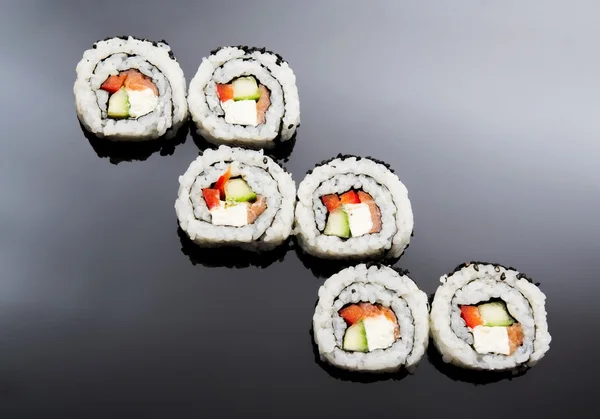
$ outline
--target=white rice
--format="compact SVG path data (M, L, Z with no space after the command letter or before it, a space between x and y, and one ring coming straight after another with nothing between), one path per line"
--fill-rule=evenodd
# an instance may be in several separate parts
M548 352L551 340L546 319L545 295L523 275L513 269L486 263L472 262L452 273L441 277L441 285L436 292L430 314L431 330L435 345L442 355L444 361L464 368L482 370L509 370L524 366L532 367ZM510 356L495 354L479 354L472 348L473 340L471 333L460 315L459 304L475 305L493 298L500 298L505 302L510 313L521 325L524 337L523 345Z
M249 49L245 47L223 47L208 57L203 59L196 74L190 83L188 101L191 116L196 125L198 133L211 143L242 146L253 148L270 148L275 146L277 140L283 142L291 139L300 123L300 107L295 75L287 62L281 60L274 54L264 50ZM225 121L216 90L216 83L227 83L236 77L251 75L271 91L271 103L266 113L266 123L255 127L229 124Z
M384 165L368 158L346 157L340 157L321 165L312 170L299 185L295 217L295 231L300 245L306 252L315 256L334 259L342 259L386 257L395 258L400 256L409 244L414 225L412 209L406 188L396 175ZM327 211L320 198L324 195L334 193L343 193L351 188L361 189L371 195L381 212L382 227L380 232L347 239L323 234Z
M234 245L250 250L268 250L276 247L284 242L292 232L296 187L291 175L283 170L278 164L260 150L258 151L221 146L216 150L208 149L192 163L184 174L179 177L179 189L175 207L180 226L195 243L208 247L227 245ZM232 176L243 175L256 194L265 196L267 200L267 209L253 223L243 227L213 225L210 220L210 214L202 197L202 189L215 182L227 169L232 164Z
M427 297L407 275L403 275L386 266L369 266L362 264L347 268L330 277L319 289L319 298L313 318L313 327L314 337L321 359L339 368L353 371L374 372L395 372L404 367L408 372L413 373L427 349L429 336L428 309ZM400 338L390 347L365 353L344 351L341 346L346 327L344 320L337 313L344 305L359 302L369 302L373 304L381 304L392 309L397 317L400 327Z
M149 41L129 37L128 39L117 38L96 42L93 48L84 52L83 57L76 67L77 78L74 85L74 90L77 114L83 126L98 137L116 141L138 141L163 137L173 137L178 129L185 121L188 115L186 96L186 83L183 72L176 60L169 55L171 48L164 42L154 44ZM110 95L99 88L110 75L117 75L120 71L136 69L152 79L159 92L159 104L152 112L137 119L128 119L118 120L107 118L107 103Z

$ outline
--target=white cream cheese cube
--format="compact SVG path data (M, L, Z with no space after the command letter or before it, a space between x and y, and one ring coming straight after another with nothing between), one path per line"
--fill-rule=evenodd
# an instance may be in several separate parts
M372 351L376 349L383 349L392 345L395 340L394 334L395 328L395 324L384 315L379 315L381 316L365 318L363 322L365 329L369 351Z
M350 229L352 237L356 237L361 236L370 232L373 226L370 209L368 204L361 203L359 204L346 204L342 207L348 216Z
M221 103L223 109L225 113L225 121L230 124L235 124L257 126L258 124L258 118L256 101L252 100L239 100L241 101L228 100L228 101Z
M145 115L151 112L155 109L158 104L158 97L154 93L152 89L147 88L143 90L137 90L127 89L128 98L130 107L129 110L129 116L136 118Z
M210 210L212 222L213 225L233 226L238 227L244 226L248 224L248 203L242 203L234 205L226 205L221 201L221 205Z
M474 347L477 352L481 354L490 353L495 353L509 355L510 351L508 332L506 327L499 327L477 326L472 330L474 339Z

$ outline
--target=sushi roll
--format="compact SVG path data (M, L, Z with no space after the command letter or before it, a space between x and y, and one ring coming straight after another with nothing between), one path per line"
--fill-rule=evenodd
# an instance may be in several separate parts
M278 143L287 141L291 139L300 123L299 99L294 73L287 62L279 55L262 48L236 46L218 48L204 58L190 84L188 100L191 117L196 125L198 134L211 143L252 148L272 148Z
M430 316L431 330L435 345L442 356L444 362L463 368L477 370L516 371L534 366L548 351L551 340L546 319L545 296L535 284L523 274L513 269L494 264L478 262L471 262L459 266L453 273L441 277L441 283L434 296Z
M109 38L95 43L92 48L84 52L83 57L76 67L77 77L74 86L74 90L77 115L83 127L97 137L115 141L140 141L173 136L187 118L186 83L183 72L165 40L158 43L131 37Z
M413 372L427 349L429 337L428 308L427 297L408 276L406 272L398 272L386 266L360 264L354 267L347 268L331 276L319 289L319 298L313 318L313 334L321 360L341 369L353 371L382 373L387 372L396 372L404 368L409 372Z
M386 164L377 159L338 155L337 158L323 162L310 171L299 186L295 216L297 238L302 249L309 254L318 257L334 259L372 259L400 257L409 244L413 229L413 214L406 187Z
M236 246L248 250L270 250L283 243L291 233L292 229L296 187L291 175L269 157L265 156L261 150L250 150L220 146L217 150L209 149L192 162L187 170L179 179L179 190L175 208L180 227L192 241L199 245L207 247L224 246Z

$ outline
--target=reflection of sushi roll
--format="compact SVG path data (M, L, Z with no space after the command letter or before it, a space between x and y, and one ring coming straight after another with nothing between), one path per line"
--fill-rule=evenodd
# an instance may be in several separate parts
M471 262L460 266L452 273L441 277L442 285L437 289L432 305L430 317L432 334L435 344L445 361L464 368L482 370L509 370L534 366L548 350L551 339L546 321L545 296L529 278L513 269L487 263Z
M386 164L374 159L339 155L338 157L320 164L309 173L298 187L298 202L296 208L296 229L300 245L306 252L315 256L335 259L348 258L399 257L408 245L413 229L413 214L406 187Z
M195 243L206 246L233 245L249 249L267 250L276 247L288 238L292 229L295 198L295 184L290 174L286 172L274 161L259 151L247 150L222 146L216 150L208 149L191 164L188 169L179 179L179 191L175 207L180 226Z
M186 84L183 72L165 41L156 43L131 37L117 37L96 42L93 47L85 52L76 69L77 77L74 87L77 114L83 126L97 137L125 141L136 141L156 138L175 132L187 117Z
M341 369L369 372L393 372L405 367L410 373L414 370L426 351L429 337L428 308L427 297L408 276L385 266L369 266L361 264L343 270L327 279L319 290L319 298L313 318L313 327L314 337L321 359Z
M237 145L255 148L268 148L275 145L275 140L283 142L291 139L300 123L299 99L293 71L286 62L277 54L261 49L238 46L219 48L211 52L208 58L204 58L196 74L190 83L188 101L191 116L197 126L198 133L208 141L217 144Z

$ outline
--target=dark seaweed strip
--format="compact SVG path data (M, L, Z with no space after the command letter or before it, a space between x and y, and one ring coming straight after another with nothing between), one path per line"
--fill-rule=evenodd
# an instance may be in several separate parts
M261 241L264 237L267 231L277 217L282 208L278 207L272 218L272 222L267 227L264 233L255 241ZM273 180L275 179L268 169L263 169L262 167L253 165L245 162L240 162L245 165L259 168L264 170L270 175ZM233 162L233 160L222 160L216 161L208 167L212 167L219 163L224 163ZM191 199L191 190L198 179L196 178L194 182L190 188L190 195L188 199L194 209L194 205ZM283 196L279 183L275 181L277 188L278 192ZM237 229L242 227L223 226L225 227ZM276 164L278 163L266 156L262 160L268 159L272 160ZM284 171L284 172L289 173L285 168L279 165ZM200 155L202 155L204 151L201 151ZM194 217L196 220L198 219Z
M122 36L109 37L98 41L93 44L93 48L96 49L99 42L108 41L115 39L120 39L128 41L130 37L136 40L144 42L150 42L154 47L160 48L158 44L159 42L164 44L170 46L167 41L163 39L157 42L146 38L140 38L132 36L120 35ZM172 97L171 102L173 104L171 112L171 117L172 121L175 117L174 112L175 111L173 89L170 82L169 78L165 76L170 89ZM159 72L164 75L164 73L157 67L151 64L146 57L134 54L125 53L127 57L131 57L138 56L147 62ZM103 63L106 59L110 58L115 54L111 54L111 55L102 60L97 63L92 72L93 73L96 71L98 64ZM169 57L173 60L177 62L177 60L173 53L172 48L168 53ZM125 52L121 52L119 54L123 53Z
M336 156L322 161L319 163L315 164L314 168L307 171L307 174L311 174L315 168L329 164L335 160L339 159L343 161L350 158L356 158L357 161L360 161L361 159L365 159L373 161L374 163L382 165L387 168L390 172L395 173L394 169L389 164L377 159L370 156L365 157L349 154L343 154L341 153Z
M279 127L277 131L277 134L273 141L276 144L281 144L282 142L280 140L283 129L283 118L285 117L286 97L284 91L283 86L279 79L272 73L270 69L263 64L263 63L252 58L244 57L238 57L234 59L239 59L243 61L251 61L255 62L273 77L282 89L283 97L283 105L284 113L279 123ZM226 61L220 65L214 70L221 68L230 61ZM217 115L218 118L223 119L225 118L224 115ZM261 51L260 49L254 49L257 51ZM203 89L206 90L207 86ZM288 129L292 129L289 126ZM290 126L293 127L293 125Z
M455 301L457 292L464 289L464 288L472 283L477 281L479 279L473 279L468 283L464 285L460 288L456 290L452 298L451 302L451 306L459 306ZM514 287L510 287L515 291L520 294L527 303L531 312L533 318L535 313L535 312L529 299L518 289ZM477 352L474 347L474 344L468 344L464 339L460 338L463 342L467 343L475 352ZM491 301L500 301L504 303L506 308L506 302L500 298L498 299L491 299ZM533 341L535 342L537 335L537 328L534 328L534 336ZM455 336L458 337L454 329L450 326L451 329ZM524 365L527 361L522 362L517 365ZM509 311L509 315L514 318L514 317ZM497 354L495 356L501 356L503 355Z
M465 284L461 287L457 289L453 295L451 303L453 305L455 305L454 300L455 302L457 291L462 290L469 285L474 282L476 282L480 279L474 278L467 283ZM530 301L518 288L514 287L511 286L512 289L519 293L528 304L533 314L534 311ZM500 301L506 304L506 302L501 298L493 298L488 301Z
M396 295L397 291L391 289L379 283L373 283L358 281L356 281L351 283L342 289L336 296L334 300L334 304L332 304L332 307L335 303L335 302L340 300L339 296L346 290L357 284L372 285L377 285L384 289L384 290ZM406 302L406 300L401 296L397 296L399 297ZM351 293L355 293L355 290L351 290ZM354 303L348 303L348 305L352 304L356 304ZM412 315L412 308L410 311ZM413 317L413 321L414 320L414 316L411 317ZM409 308L410 310L410 305ZM414 344L414 339L413 342Z
M533 317L535 313L530 300L518 289L515 287L510 287L514 290L520 294L527 303L529 307ZM463 290L465 287L478 280L478 277L470 281L466 284L456 290L453 296L451 301L451 305L459 305L455 303L456 295L459 290ZM538 329L534 328L534 342L537 337L537 330ZM490 263L478 262L470 262L472 263L476 263L488 265L494 265ZM506 269L504 266L496 264L495 266L500 266ZM468 345L470 346L475 350L473 345ZM518 274L517 277L518 277L523 274ZM504 302L504 300L500 299L500 301ZM451 328L453 332L455 331ZM525 364L522 363L518 365Z
M100 42L104 42L116 39L120 39L128 41L130 37L139 41L152 43L151 44L156 47L159 47L159 43L165 44L170 47L169 43L163 39L159 41L154 41L147 38L141 38L133 36L121 35L119 36L109 37L99 40L94 43L93 48L97 48L97 44ZM175 61L177 61L172 49L168 52L170 58Z
M245 52L244 53L249 55L255 52L258 52L262 54L268 54L272 55L276 57L276 65L280 66L284 63L288 63L282 56L275 52L267 49L264 47L259 48L242 45L235 46L222 46L210 51L209 55L214 55L218 53L221 49L230 47L239 49ZM280 143L279 139L283 130L283 126L281 123L280 125L277 136L274 141L276 143ZM252 61L252 58L242 58L243 61ZM283 97L284 107L284 111L286 106L285 94ZM291 123L287 128L291 130L294 126ZM272 74L268 68L265 69ZM300 124L296 127L299 128ZM278 79L274 77L278 82Z
M376 183L381 187L386 189L390 194L393 198L393 195L387 186L387 185ZM322 181L315 187L315 191L326 181L332 179L330 178L329 178ZM340 240L345 243L346 241L350 240L356 237L345 238L339 237ZM316 220L316 211L313 210L313 215ZM363 175L372 179L371 177L363 174ZM367 233L370 234L379 234L377 233ZM298 197L296 201L299 201ZM406 249L407 248L403 249L406 250Z
M103 63L107 60L113 56L117 54L124 54L128 57L139 57L142 59L158 72L164 76L169 88L171 95L171 104L173 105L171 108L171 118L173 122L175 118L174 111L175 113L175 106L174 102L175 98L174 92L169 78L157 67L153 64L149 62L147 58L143 56L135 54L131 54L122 52L118 52L110 55L107 57L99 61L94 67L91 74L94 74L99 64ZM146 115L139 118L134 118L134 120L138 120ZM100 107L100 103L97 102L99 107Z
M254 52L259 52L263 54L269 54L274 55L277 59L275 64L280 65L283 63L287 63L287 61L283 59L283 57L277 53L273 51L267 49L263 47L261 48L257 47L253 47L242 45L236 45L234 46L222 46L210 51L209 55L215 55L221 50L228 47L237 48L244 51L247 54L251 54Z
M335 298L333 302L332 307L339 298L340 294L349 288L356 284L360 284L369 285L370 283L363 282L359 281L355 281L350 284L341 290L339 294ZM413 320L412 323L414 327L415 324L415 317L412 309L408 304L403 296L397 296L401 299L407 304L411 316ZM396 295L396 291L389 288L382 284L376 283L375 284L383 288L384 290ZM408 355L412 354L414 350L415 346L415 341L413 336L413 341L409 342L410 346L410 351ZM402 334L388 349L394 346L399 341L404 340ZM336 345L340 350L344 351L342 348ZM388 307L398 316L391 307ZM356 292L353 289L351 292L352 293Z
M380 163L376 160L369 157L363 157L354 155L346 154L339 153L336 157L325 160L319 164L315 165L315 168L329 163L337 159L341 159L344 160L348 158L354 158L358 161L364 158L373 161L378 164L386 164L384 163ZM381 186L381 187L387 189L394 198L394 196L389 189L385 184L376 183ZM323 183L331 178L329 178L319 183L315 189L315 190L323 184ZM344 243L352 238L339 238ZM404 255L404 251L405 252L409 245L409 243L403 250L400 256ZM313 172L313 168L306 173L309 175ZM390 169L387 164L386 167L393 173L394 173L393 169ZM313 215L316 220L316 213L313 209ZM414 236L414 228L411 233L411 237ZM298 196L296 201L299 201Z

